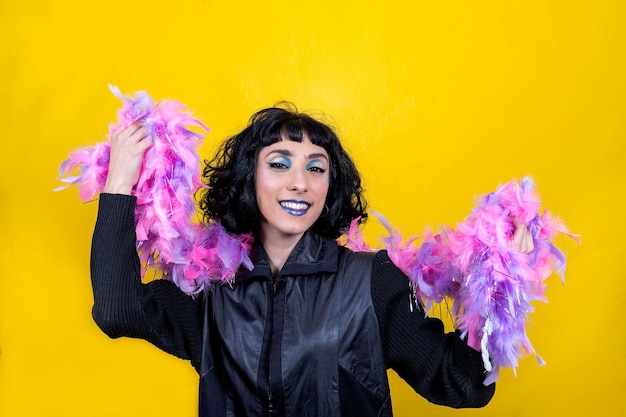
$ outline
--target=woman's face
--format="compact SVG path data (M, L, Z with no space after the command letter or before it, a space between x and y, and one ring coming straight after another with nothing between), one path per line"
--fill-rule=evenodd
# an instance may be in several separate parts
M257 161L256 176L256 201L261 214L261 235L265 242L269 239L300 238L316 221L323 211L329 187L329 158L325 149L312 143L306 134L301 143L284 139L260 150Z

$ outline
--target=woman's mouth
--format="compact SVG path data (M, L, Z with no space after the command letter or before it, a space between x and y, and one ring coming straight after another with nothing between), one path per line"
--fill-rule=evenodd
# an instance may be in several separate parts
M310 208L311 204L305 201L295 200L284 200L280 202L280 204L283 210L287 213L294 216L300 216L305 215L309 208Z

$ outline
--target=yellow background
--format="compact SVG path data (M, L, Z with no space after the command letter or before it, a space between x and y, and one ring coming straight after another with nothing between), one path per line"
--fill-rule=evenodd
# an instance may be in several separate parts
M569 255L565 287L555 275L548 280L548 304L538 304L528 327L532 343L548 364L541 368L531 356L522 361L515 378L511 369L503 371L494 400L485 409L457 411L428 404L392 374L395 415L462 416L615 416L624 414L625 333L624 326L626 173L625 3L619 0L489 1L237 1L181 0L174 2L115 0L99 2L3 0L0 4L0 302L0 416L195 416L198 380L191 366L138 340L110 340L98 330L90 318L89 247L97 206L79 202L76 188L53 194L58 167L72 149L101 141L121 102L107 90L107 83L117 84L127 94L144 88L155 98L178 98L212 128L201 151L208 157L219 141L242 127L253 111L289 99L303 109L329 114L362 172L371 208L383 213L405 233L463 220L477 196L516 176L533 175L545 206L583 237L582 245L565 238L558 244ZM375 237L381 231L372 223L366 232Z

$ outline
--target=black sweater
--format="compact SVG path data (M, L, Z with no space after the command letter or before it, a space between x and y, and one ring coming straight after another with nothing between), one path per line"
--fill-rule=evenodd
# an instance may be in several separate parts
M144 285L140 281L140 264L135 247L136 238L134 218L135 198L121 195L101 194L98 216L93 237L91 259L91 272L94 297L93 317L100 328L112 338L124 336L144 339L165 351L180 358L190 360L195 369L199 367L202 345L203 294L193 298L185 294L170 281L156 280ZM495 385L483 386L484 368L480 354L466 345L457 332L445 334L440 320L425 317L424 311L413 303L407 278L390 260L385 251L379 251L374 260L371 281L371 295L380 327L386 367L393 369L417 392L431 402L454 407L480 407L486 405L494 394Z

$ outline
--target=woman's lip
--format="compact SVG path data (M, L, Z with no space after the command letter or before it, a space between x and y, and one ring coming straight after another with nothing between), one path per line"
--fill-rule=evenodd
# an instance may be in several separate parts
M297 209L308 209L311 205L312 204L308 202L303 200L283 200L279 202L282 207L285 207Z
M280 202L281 208L287 213L294 216L302 216L307 212L311 205L310 203L305 201L299 200L284 200Z

